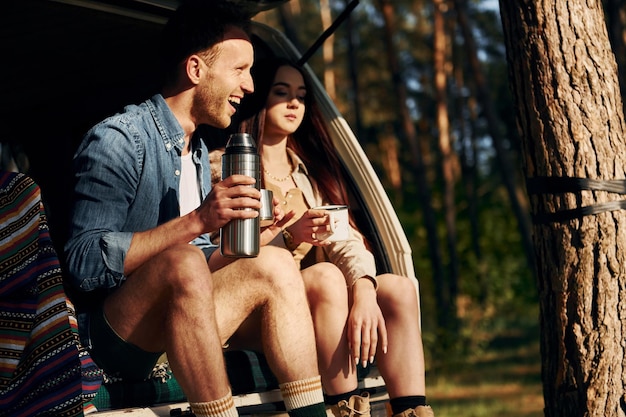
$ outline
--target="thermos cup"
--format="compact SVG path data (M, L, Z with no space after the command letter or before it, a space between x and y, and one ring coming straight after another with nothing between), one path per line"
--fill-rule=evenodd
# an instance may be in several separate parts
M260 159L254 138L248 133L239 133L230 135L225 148L225 152L222 156L222 180L234 174L246 175L256 179L255 187L260 190ZM220 246L221 254L226 257L254 257L259 254L260 240L260 228L259 217L247 219L236 219L232 220L220 229Z

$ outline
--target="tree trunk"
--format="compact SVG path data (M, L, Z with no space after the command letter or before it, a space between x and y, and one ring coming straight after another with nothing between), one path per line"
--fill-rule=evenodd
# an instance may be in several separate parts
M327 93L332 100L336 100L335 75L333 61L334 63L334 35L332 35L322 44L322 49L324 65L324 86ZM320 13L323 30L324 31L333 24L329 0L320 0Z
M600 204L609 202L618 203L624 187L626 156L626 136L615 58L610 48L601 2L597 0L500 0L501 17L505 36L510 79L517 106L517 120L522 138L525 172L528 179L537 263L540 300L542 370L546 416L625 416L626 298L626 216L619 205L606 210ZM599 191L588 179L600 180L605 189L609 180L618 180L615 192ZM586 211L566 212L588 206L598 212L590 216Z
M522 241L529 267L535 269L535 263L530 222L527 210L517 194L514 165L503 143L503 138L499 128L500 123L496 115L482 68L478 57L478 53L472 30L466 13L467 5L467 0L454 0L457 17L464 38L467 55L467 61L473 75L476 95L482 107L488 126L488 130L493 142L497 163L502 175L502 181L507 191L513 212L516 217Z
M621 88L621 93L623 97L626 90L626 79L625 75L626 69L626 35L625 31L626 7L623 3L623 0L605 0L605 7L607 19L607 24L609 36L613 50L617 60L619 77Z
M431 261L433 268L433 278L438 310L438 323L440 327L446 320L444 308L447 304L444 298L444 276L437 232L437 225L435 213L431 201L431 191L426 178L426 171L422 153L419 146L416 129L407 107L407 91L399 69L399 61L393 39L394 15L393 6L391 0L378 0L384 21L386 52L392 79L393 87L396 94L396 101L403 129L411 152L418 188L419 198L422 206Z
M294 25L295 19L293 14L299 13L299 0L293 0L281 5L278 9L280 21L284 29L285 36L290 40L296 49L302 53L305 53L304 48L298 36L298 29ZM296 13L293 12L295 8Z
M476 98L472 96L466 98L462 91L467 88L465 80L464 66L465 54L460 51L459 45L455 45L455 80L456 114L455 119L458 126L458 137L461 144L459 157L461 168L461 176L467 202L467 215L469 222L471 247L476 259L476 279L479 290L477 294L477 298L481 306L485 307L488 296L488 285L487 277L480 240L479 202L478 189L478 152L476 132L477 108Z
M359 80L357 68L357 58L354 37L355 39L355 26L353 23L352 13L346 20L347 46L348 70L351 86L352 93L348 97L352 97L353 105L353 110L352 115L354 122L354 130L356 131L356 135L362 146L364 143L364 138L363 125L361 115L361 108L358 91L359 91ZM345 5L348 6L351 0L345 0Z
M456 330L456 299L458 291L458 268L456 220L455 192L456 168L458 166L455 153L452 146L452 140L450 132L450 122L448 110L447 87L448 74L446 69L450 64L447 43L446 27L444 14L447 10L447 4L442 0L434 0L433 37L433 58L436 107L436 121L438 136L439 149L441 153L441 163L444 188L443 195L444 214L446 230L446 236L449 258L449 271L446 288L447 292L445 297L447 301L446 312L447 320L446 327L450 330Z
M402 176L401 167L399 163L400 159L398 148L398 141L391 125L386 125L384 129L379 134L379 146L382 163L392 188L395 193L395 204L402 205Z

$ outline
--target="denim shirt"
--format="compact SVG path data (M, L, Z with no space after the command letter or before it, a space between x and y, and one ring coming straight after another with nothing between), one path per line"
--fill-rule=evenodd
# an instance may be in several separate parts
M181 169L181 155L184 145L184 131L161 95L157 94L139 105L129 105L120 113L106 119L95 126L86 134L74 157L75 186L70 236L64 249L71 286L80 292L98 291L105 294L124 282L124 263L134 232L149 230L179 216L179 185ZM203 141L196 134L191 143L192 158L197 167L202 199L206 197L211 187L208 151ZM200 247L208 255L217 247L211 243L208 235L201 235L191 243Z

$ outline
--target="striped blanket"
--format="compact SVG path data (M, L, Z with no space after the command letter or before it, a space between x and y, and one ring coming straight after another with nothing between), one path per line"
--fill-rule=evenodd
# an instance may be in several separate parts
M85 351L79 348L74 308L65 295L59 262L51 241L39 188L31 178L22 174L0 171L0 417L35 416L82 416L85 394L98 389L101 376Z

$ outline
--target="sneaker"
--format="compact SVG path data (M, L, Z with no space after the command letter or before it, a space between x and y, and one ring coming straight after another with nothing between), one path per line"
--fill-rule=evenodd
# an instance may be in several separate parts
M329 407L327 414L330 417L370 417L370 403L369 392L365 392L360 395L354 395L350 397L348 401L344 400L341 401L337 404Z
M419 406L414 409L409 409L399 414L394 415L393 417L434 417L434 412L430 406Z

